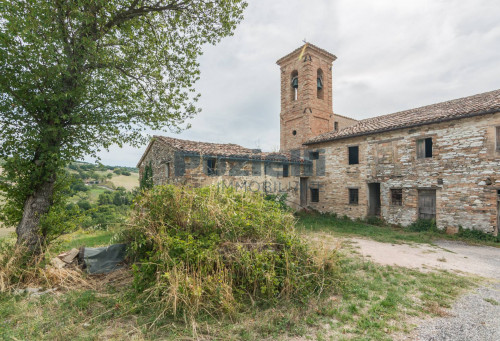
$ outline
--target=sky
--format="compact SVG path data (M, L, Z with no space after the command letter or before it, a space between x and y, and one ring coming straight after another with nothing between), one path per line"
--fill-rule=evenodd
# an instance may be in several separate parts
M338 59L333 64L333 111L358 120L493 90L500 89L500 2L496 0L293 0L249 0L244 19L231 37L225 38L216 46L205 46L203 55L200 60L201 78L195 88L202 95L199 106L203 111L190 121L192 128L179 134L166 131L150 131L156 134L198 141L239 144L245 147L273 151L279 151L280 75L276 61L302 45L305 40L336 55ZM123 146L99 153L102 163L108 165L135 166L146 148Z

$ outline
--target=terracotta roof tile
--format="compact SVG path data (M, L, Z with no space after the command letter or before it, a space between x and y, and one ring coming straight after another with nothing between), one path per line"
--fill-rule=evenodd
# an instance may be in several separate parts
M408 110L386 115L365 119L360 121L354 125L345 128L338 131L333 131L320 135L309 140L304 143L306 145L329 141L399 129L452 120L479 115L497 112L500 112L500 89L484 93L439 103Z
M298 48L285 56L281 58L277 61L277 64L279 64L284 60L295 54L296 54L302 50L305 44L308 47L329 57L334 61L338 58L337 57L331 53L321 48L320 48L313 44L308 42Z
M194 153L203 155L216 156L237 157L258 160L289 161L294 162L304 162L304 160L289 153L263 152L259 149L249 149L236 144L226 144L202 142L173 138L164 136L154 136L155 139L176 149L188 153Z

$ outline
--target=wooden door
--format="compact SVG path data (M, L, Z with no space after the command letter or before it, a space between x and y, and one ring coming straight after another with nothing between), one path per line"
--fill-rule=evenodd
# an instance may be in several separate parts
M436 219L436 190L427 189L418 191L419 197L418 204L419 202L418 209L418 219Z

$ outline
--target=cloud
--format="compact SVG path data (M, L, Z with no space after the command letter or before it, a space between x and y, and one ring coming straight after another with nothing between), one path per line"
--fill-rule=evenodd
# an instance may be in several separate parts
M216 46L207 46L201 59L201 78L196 88L202 95L200 106L203 111L191 121L193 128L175 136L199 141L236 143L248 147L259 147L265 150L279 149L279 116L280 108L279 69L275 61L300 46L304 38L338 56L333 66L333 112L359 119L375 116L500 88L500 13L497 0L434 0L408 1L386 0L344 0L340 1L318 0L251 0L244 19L233 36L225 39ZM100 153L103 164L134 166L146 148L134 149L126 146L121 150L117 147L108 152Z

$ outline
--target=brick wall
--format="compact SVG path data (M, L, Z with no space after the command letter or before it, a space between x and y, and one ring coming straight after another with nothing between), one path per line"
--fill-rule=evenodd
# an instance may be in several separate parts
M332 130L333 126L332 115L332 63L334 59L329 55L308 46L305 50L303 56L299 58L300 50L280 61L281 81L281 103L280 126L280 149L284 151L301 148L303 142L313 137ZM294 90L291 84L293 72L298 72L298 96L296 101L294 98ZM322 71L323 89L318 95L317 79L318 75L318 69Z

